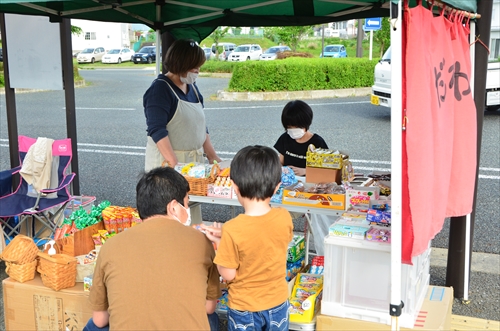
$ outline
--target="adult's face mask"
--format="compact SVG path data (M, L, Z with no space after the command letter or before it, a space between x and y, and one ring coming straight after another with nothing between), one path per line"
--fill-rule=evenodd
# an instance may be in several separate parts
M181 83L182 82L186 84L193 84L196 80L198 76L198 73L191 72L187 72L187 76L185 77L180 76Z
M190 226L191 224L191 215L189 206L188 208L184 207L182 204L178 204L185 210L186 210L187 214L187 218L185 222L186 223L182 223L176 216L172 216L177 219L178 222L186 226Z

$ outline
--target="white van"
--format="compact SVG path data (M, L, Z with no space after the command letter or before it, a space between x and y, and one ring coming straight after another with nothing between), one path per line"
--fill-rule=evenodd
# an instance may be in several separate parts
M387 107L391 107L391 48L390 46L383 56L379 61L375 67L374 72L374 85L372 86L371 103L375 105L378 105Z
M391 107L391 46L389 48L375 67L374 74L374 84L372 87L371 102L373 105ZM495 110L499 109L500 103L500 62L490 62L488 64L486 80L485 101L485 110Z
M218 46L223 48L222 52L219 55L219 59L222 60L227 60L229 56L230 53L236 48L236 44L232 43L218 43ZM216 49L216 43L212 44L212 52L214 55L215 56L217 50Z

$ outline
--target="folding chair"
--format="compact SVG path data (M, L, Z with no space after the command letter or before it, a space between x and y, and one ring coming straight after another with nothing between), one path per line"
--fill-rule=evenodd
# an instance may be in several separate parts
M8 241L21 232L22 227L26 226L26 235L36 238L48 230L49 235L44 236L52 236L56 229L63 220L63 214L67 204L72 198L68 187L76 174L72 173L68 174L70 162L72 157L71 139L54 140L52 147L52 154L50 187L37 192L19 175L19 186L12 192L0 197L0 222L3 227L5 236ZM12 186L10 177L20 172L24 160L29 149L38 140L24 136L19 136L19 154L21 166L0 173L0 184ZM39 221L41 226L37 231L34 224ZM0 192L8 192L8 188L0 188Z

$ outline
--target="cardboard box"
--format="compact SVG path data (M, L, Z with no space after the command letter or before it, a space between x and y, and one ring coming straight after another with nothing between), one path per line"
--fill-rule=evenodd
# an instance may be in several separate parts
M306 167L306 183L327 183L336 182L337 184L341 184L342 178L342 170L340 169L316 168L312 167Z
M84 292L82 283L78 283L76 286L58 291L53 290L44 286L39 274L33 280L23 283L19 283L9 278L3 280L3 291L5 326L6 330L24 330L22 331L35 330L39 331L46 330L82 330L88 321L92 316L92 311L88 301L89 292Z
M104 230L104 225L103 221L100 222L76 232L72 235L56 240L57 245L61 248L61 253L63 253L72 256L86 255L95 248L95 244L91 236L98 233L98 230Z
M402 327L401 330L427 330L431 331L442 330L451 330L451 317L453 301L453 288L447 287L429 286L424 302L418 315L417 321L413 329L406 328ZM325 331L340 330L344 331L374 330L391 330L391 326L384 324L351 319L329 316L320 314L316 318L316 330L321 331Z
M344 162L347 162L349 157L346 155L340 154L336 154L331 150L321 149L317 149L313 152L308 150L306 154L306 166L311 167L323 168L338 169L342 169Z
M341 210L345 210L345 194L325 194L302 192L293 191L291 187L285 187L283 194L283 199L282 203L284 204L302 206L316 208L321 208ZM314 185L309 183L304 183L305 189Z
M296 278L295 283L290 296L290 301L291 305L289 318L290 322L295 323L310 323L314 318L319 311L321 307L321 300L323 292L322 289L322 283L316 293L313 294L304 299L301 305L298 307L293 304L296 288L301 284L300 279L301 275L308 275L314 277L322 277L322 276L313 274L303 273L299 273Z

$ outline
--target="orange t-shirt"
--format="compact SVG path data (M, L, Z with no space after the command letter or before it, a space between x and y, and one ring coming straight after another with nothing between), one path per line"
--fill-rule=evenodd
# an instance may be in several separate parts
M102 246L96 265L89 299L92 309L98 311L108 310L110 317L110 330L209 330L209 325L205 305L207 300L216 300L221 296L219 276L216 266L212 263L215 253L212 245L205 235L191 227L187 227L175 220L164 217L151 219L111 238Z
M250 216L241 214L224 224L222 230L222 236L214 262L221 266L237 270L236 276L228 285L228 306L233 309L254 312L266 310L274 307L286 301L288 297L288 288L286 280L286 266L288 245L293 238L293 224L289 212L283 208L273 208L270 212L261 216Z

